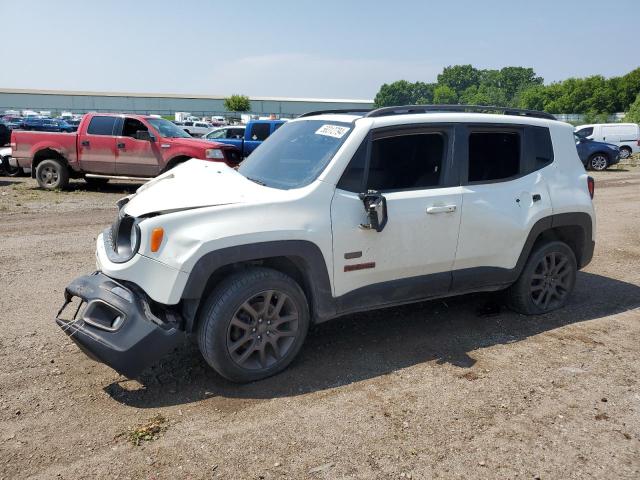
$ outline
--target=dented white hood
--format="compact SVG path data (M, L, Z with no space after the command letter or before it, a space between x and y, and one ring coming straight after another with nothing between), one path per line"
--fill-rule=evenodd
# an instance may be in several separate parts
M156 212L162 213L202 207L250 202L274 195L278 196L278 191L274 189L265 187L249 180L235 170L222 163L192 159L155 178L141 186L134 195L130 196L125 208L125 213L135 217Z

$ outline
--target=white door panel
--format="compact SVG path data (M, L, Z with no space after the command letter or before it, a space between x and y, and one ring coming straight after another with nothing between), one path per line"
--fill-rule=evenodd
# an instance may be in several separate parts
M334 245L334 295L339 296L361 287L392 280L451 271L456 251L462 203L462 187L452 187L421 190L399 191L384 194L387 201L388 222L382 233L360 228L360 224L368 222L363 205L357 194L337 189L331 207L332 225ZM361 269L345 271L345 266L365 266ZM346 260L345 255L354 257Z
M496 267L510 269L515 266L531 228L536 221L552 214L552 206L549 191L543 175L544 169L514 180L477 185L468 185L464 187L463 200L463 208L458 246L454 270L477 267Z

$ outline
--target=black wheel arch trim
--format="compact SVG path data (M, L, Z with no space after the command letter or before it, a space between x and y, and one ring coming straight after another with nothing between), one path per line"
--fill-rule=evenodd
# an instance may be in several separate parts
M192 270L182 295L183 300L199 300L202 296L209 280L216 271L223 267L239 263L257 261L283 257L293 262L302 275L305 284L301 286L309 297L312 319L331 318L335 315L335 306L333 300L328 268L320 248L312 242L303 240L283 240L281 241L272 241L241 245L225 248L207 253L198 260ZM194 307L190 307L191 312L186 313L187 317L195 314Z

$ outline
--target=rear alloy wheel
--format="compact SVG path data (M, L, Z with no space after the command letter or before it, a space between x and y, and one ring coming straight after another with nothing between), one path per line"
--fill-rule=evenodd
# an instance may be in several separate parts
M608 166L608 158L603 154L597 153L590 158L589 165L593 170L597 171L601 171L605 170Z
M530 256L519 278L507 291L509 306L515 311L525 314L542 314L555 310L564 306L575 285L577 265L574 253L564 242L554 241L540 246Z
M278 271L256 267L239 272L223 281L210 295L199 319L199 346L204 358L219 374L232 381L247 382L265 378L281 371L294 359L303 344L309 325L309 313L306 298L300 287L294 280Z
M51 190L56 189L63 189L67 187L69 182L69 174L67 166L57 159L47 159L40 162L36 168L36 178L38 185L42 188Z
M620 150L620 158L622 159L626 159L630 157L632 153L631 149L628 147L621 147Z

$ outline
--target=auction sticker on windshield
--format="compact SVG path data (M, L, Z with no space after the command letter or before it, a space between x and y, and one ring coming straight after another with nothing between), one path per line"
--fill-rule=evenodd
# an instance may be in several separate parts
M341 138L351 129L348 127L340 126L325 124L316 131L315 134L333 137L336 138Z

